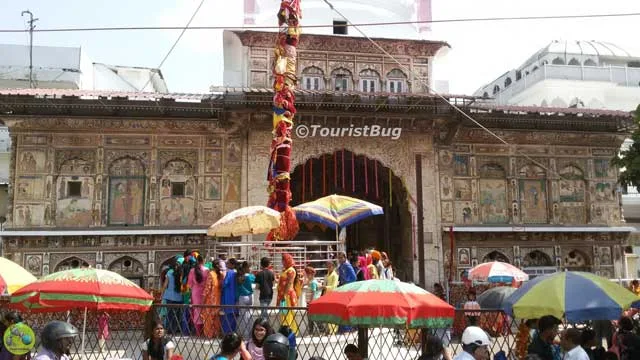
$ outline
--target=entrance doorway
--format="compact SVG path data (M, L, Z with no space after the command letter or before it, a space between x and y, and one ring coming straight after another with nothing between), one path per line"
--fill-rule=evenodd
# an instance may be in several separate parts
M412 229L413 223L408 204L409 198L402 180L394 174L392 170L375 159L346 150L339 150L333 153L324 154L308 160L303 164L296 166L291 176L292 207L302 203L312 201L327 195L336 194L358 198L382 206L385 215L373 216L362 220L346 228L346 247L349 254L356 253L373 248L386 252L391 259L396 276L405 281L413 281L413 260L417 260L417 252ZM317 240L330 241L335 239L335 229L313 223L304 223L300 224L300 233L295 240Z

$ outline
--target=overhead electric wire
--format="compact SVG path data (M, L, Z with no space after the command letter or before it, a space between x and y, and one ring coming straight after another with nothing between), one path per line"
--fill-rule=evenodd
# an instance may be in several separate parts
M203 4L204 4L205 0L201 0L200 4L198 6L187 23L182 29L180 34L160 63L157 68L160 70L162 66L167 59L175 48L182 37L199 11ZM142 92L152 80L155 75L156 77L156 72L151 72L149 78L143 87L138 92Z
M483 125L456 105L435 90L418 74L403 64L395 57L387 51L373 39L361 30L358 26L353 24L347 17L334 7L332 3L328 0L323 0L326 4L350 26L357 30L361 35L367 39L377 48L383 53L395 62L408 74L413 74L415 78L423 84L428 90L451 106L455 110L502 143L509 146L513 146L511 144L495 133ZM547 172L547 174L553 172L548 167L524 153L516 149L517 154L518 153L533 163L539 166ZM557 172L555 172L561 179L563 176Z
M633 12L631 13L587 14L577 15L556 15L540 16L506 17L468 18L415 21L383 22L352 24L350 25L356 27L389 26L400 25L423 24L449 23L472 22L511 21L554 20L565 19L613 18L620 17L631 17L640 16L640 12ZM121 27L97 27L75 28L53 28L35 29L34 32L79 32L102 31L135 31L168 30L185 30L185 27L173 26L123 26ZM187 28L190 30L278 30L279 26L244 26L240 27L218 26L196 26ZM311 25L300 25L301 28L334 28L333 24ZM15 33L28 32L28 30L20 29L0 29L0 33Z

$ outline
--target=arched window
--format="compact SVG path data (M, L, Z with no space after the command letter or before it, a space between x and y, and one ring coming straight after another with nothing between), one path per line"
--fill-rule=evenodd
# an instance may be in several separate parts
M400 69L394 69L387 74L387 91L391 93L399 93L408 92L407 84L406 81L407 77Z
M373 93L379 90L380 77L378 73L374 70L370 69L365 69L359 73L360 79L360 90L363 92L368 92Z
M510 263L509 259L506 255L501 252L497 251L493 251L489 253L483 258L483 262L488 262L497 261L506 263Z
M573 58L569 61L568 65L573 66L580 66L581 64L579 60L575 58Z
M547 254L543 252L538 250L534 250L526 254L522 261L522 267L552 267L555 265L551 259Z
M563 59L559 57L557 57L552 60L552 65L565 65L565 63Z
M493 94L496 94L500 92L500 88L499 85L495 85L493 89Z
M116 260L109 265L108 270L115 272L127 278L132 277L140 277L144 275L144 268L143 264L139 261L129 256L125 256Z
M83 267L89 267L89 264L84 260L77 257L71 257L64 260L57 264L54 270L54 272L62 271L72 269Z
M331 74L332 80L332 84L335 91L347 91L351 89L353 79L352 74L348 69L342 68L338 68L333 70Z
M489 98L489 94L486 92L483 93L483 98Z
M504 87L506 88L511 85L512 81L510 77L507 77L504 82Z
M516 81L520 80L522 77L522 72L523 71L519 70L517 71L516 72Z
M531 71L532 73L538 70L540 68L538 66L534 66Z
M315 66L311 66L306 68L302 71L302 87L306 90L324 90L324 72L319 68Z
M584 66L597 66L597 64L594 60L590 59L587 59L586 61L585 59Z

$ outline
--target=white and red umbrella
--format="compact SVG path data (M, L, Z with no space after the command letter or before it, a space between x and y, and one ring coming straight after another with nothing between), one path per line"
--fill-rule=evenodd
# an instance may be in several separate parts
M469 280L507 283L514 281L525 281L529 279L529 275L518 268L510 264L497 261L479 264L468 271L468 276Z

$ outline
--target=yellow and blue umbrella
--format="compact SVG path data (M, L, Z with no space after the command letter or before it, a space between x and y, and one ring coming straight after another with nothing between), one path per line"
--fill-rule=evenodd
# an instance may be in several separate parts
M12 294L19 289L24 286L36 281L37 279L28 271L16 263L4 257L0 257L0 295L5 293Z
M383 214L383 209L379 206L360 199L334 194L316 200L311 202L304 203L293 208L299 221L306 221L320 223L333 228L344 227L370 216L379 215Z
M624 310L628 309L638 298L627 289L605 278L587 272L572 272L566 271L538 277L527 282L504 301L504 309L507 314L523 319L535 319L547 315L552 315L560 319L565 319L570 322L579 322L587 320L614 320L619 318Z

